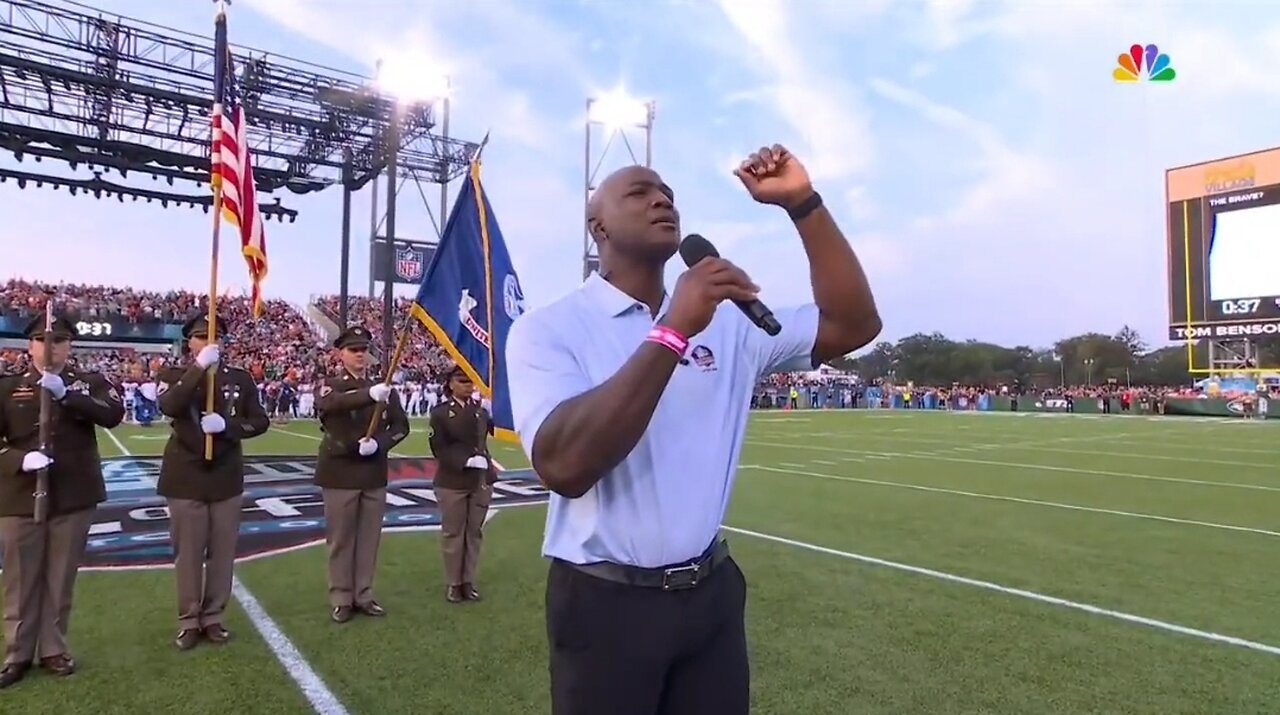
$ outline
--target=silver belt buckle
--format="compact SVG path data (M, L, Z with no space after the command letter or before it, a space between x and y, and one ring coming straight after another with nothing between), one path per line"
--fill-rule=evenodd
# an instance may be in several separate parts
M663 571L662 590L666 591L686 589L696 587L698 580L698 574L701 566L701 562L684 566L667 569Z

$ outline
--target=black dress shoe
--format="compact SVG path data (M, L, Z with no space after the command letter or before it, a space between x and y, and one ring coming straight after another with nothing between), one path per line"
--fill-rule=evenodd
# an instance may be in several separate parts
M174 641L176 648L185 651L194 648L198 643L201 637L201 633L199 629L193 628L181 629Z
M465 601L461 586L448 586L446 593L446 600L451 603L460 603Z
M474 601L478 601L482 600L479 593L472 584L467 583L462 585L461 589L464 600Z
M364 604L358 604L357 609L362 613L366 615L378 617L385 616L387 611L375 601L371 601Z
M0 689L10 687L23 679L30 667L31 663L10 663L4 665L0 672Z
M339 624L346 623L352 619L353 615L353 608L350 606L335 606L331 612L331 618L334 622Z
M41 667L53 675L58 676L68 676L74 673L76 669L73 659L66 653L43 658L40 660Z
M230 632L220 624L213 624L205 627L203 631L205 638L211 642L217 644L222 644L227 642L231 636Z

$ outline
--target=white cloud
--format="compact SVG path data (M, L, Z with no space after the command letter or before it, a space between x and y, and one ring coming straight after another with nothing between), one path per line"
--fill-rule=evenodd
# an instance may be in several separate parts
M878 208L871 197L866 186L858 185L847 189L844 194L846 203L845 207L849 216L860 222L872 220L878 216Z
M804 145L794 149L802 155L814 180L841 179L865 172L874 162L874 144L867 115L853 87L832 77L831 73L809 64L790 15L798 6L779 0L720 0L720 8L743 41L754 51L757 69L769 85L773 110L785 120Z
M964 41L973 30L968 22L975 7L975 0L927 0L926 13L929 22L932 44L936 50L949 50Z
M589 44L574 30L560 26L527 4L506 0L489 0L471 5L411 2L386 4L382 13L371 15L362 5L332 0L250 0L254 9L285 28L367 64L390 48L410 48L432 72L447 67L453 88L453 135L476 139L491 130L491 143L485 154L485 184L518 267L529 300L535 304L553 299L581 280L581 188L570 177L581 176L581 151L565 152L566 144L581 146L581 105L548 104L545 99L547 86L538 82L539 77L554 77L586 97L590 83L585 60L578 54L590 52Z
M945 220L954 223L971 222L987 218L1003 203L1038 194L1053 184L1053 170L1046 161L1026 153L1015 150L993 126L978 120L955 108L933 101L919 92L882 78L873 78L869 83L870 88L879 96L911 109L935 125L959 133L973 144L980 154L976 165L981 175L977 182L968 188L957 203L946 212Z

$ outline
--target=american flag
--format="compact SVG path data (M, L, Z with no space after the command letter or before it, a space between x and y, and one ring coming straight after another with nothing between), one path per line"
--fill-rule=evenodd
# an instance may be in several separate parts
M227 38L225 4L218 1L215 28L215 95L212 116L211 184L215 195L221 194L223 219L236 229L240 238L242 253L247 263L252 283L253 307L255 318L261 315L261 281L267 276L267 251L263 221L256 198L251 154L247 139L247 122L235 81L233 61Z

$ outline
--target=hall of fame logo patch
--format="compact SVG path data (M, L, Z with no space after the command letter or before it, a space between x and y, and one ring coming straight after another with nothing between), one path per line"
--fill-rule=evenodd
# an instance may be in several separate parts
M97 509L81 567L91 570L116 570L170 568L172 564L168 507L156 492L161 460L157 457L113 457L102 460L108 499ZM314 484L315 457L258 456L245 458L245 492L236 558L240 561L290 551L323 542L325 522L320 488ZM439 530L440 513L431 487L437 464L433 458L391 458L383 532ZM504 470L494 486L490 514L505 508L546 503L549 495L532 470Z

